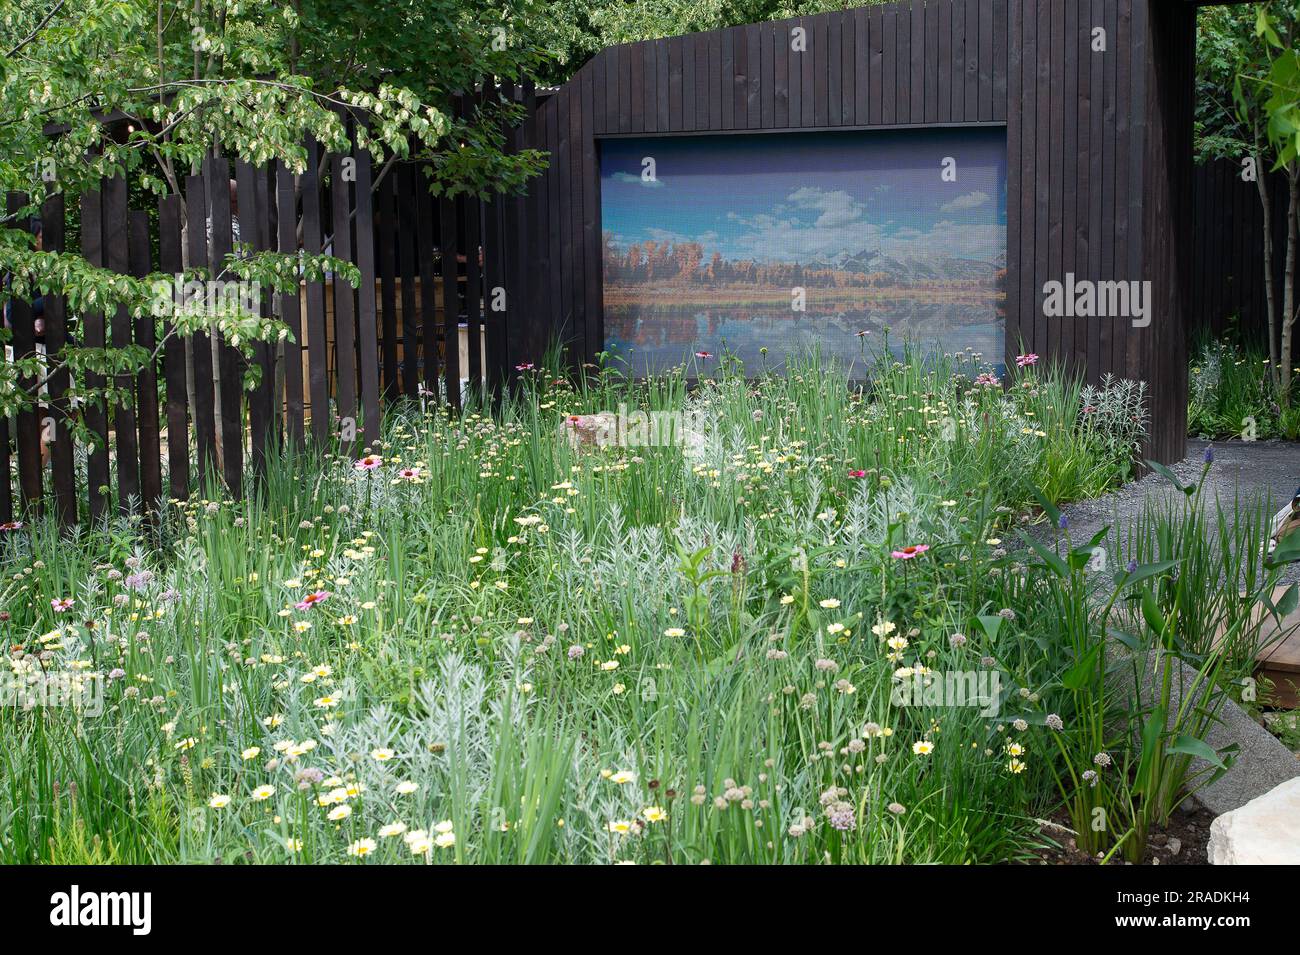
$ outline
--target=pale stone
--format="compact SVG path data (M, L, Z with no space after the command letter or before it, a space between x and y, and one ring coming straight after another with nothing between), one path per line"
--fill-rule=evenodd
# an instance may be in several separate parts
M1283 783L1239 808L1217 817L1212 823L1208 851L1209 861L1213 864L1247 864L1300 865L1300 777Z

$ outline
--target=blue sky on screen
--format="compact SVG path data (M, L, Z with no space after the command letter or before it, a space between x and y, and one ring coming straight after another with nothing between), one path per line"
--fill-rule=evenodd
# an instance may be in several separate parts
M727 258L830 263L864 251L878 251L902 261L941 254L997 262L1005 260L1006 210L1005 129L861 131L604 140L601 144L602 227L620 245L647 240L700 241L708 254L717 249ZM956 182L944 182L940 174L945 156L956 160ZM655 159L657 182L642 181L643 158Z

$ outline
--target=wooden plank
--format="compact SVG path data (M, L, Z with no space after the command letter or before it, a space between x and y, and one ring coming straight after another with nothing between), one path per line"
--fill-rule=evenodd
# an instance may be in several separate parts
M760 75L761 66L760 27L751 23L743 28L746 57L745 90L746 112L746 126L750 129L757 129L761 127Z
M117 508L119 514L127 514L140 500L139 448L134 401L134 379L130 373L114 375L113 388L116 395L110 406L115 436L118 501ZM129 274L127 185L123 176L105 180L103 194L104 266L117 274ZM118 306L111 320L111 346L115 349L126 349L134 343L131 315L126 308Z
M854 22L854 119L855 124L861 126L866 125L869 120L869 104L870 84L869 75L870 53L870 41L868 12L866 8L860 7L852 11Z
M1037 187L1034 162L1037 146L1037 52L1038 0L1021 0L1021 89L1019 122L1021 147L1018 163L1020 174L1019 228L1020 244L1018 259L1021 285L1020 298L1020 319L1015 340L1009 334L1006 341L1008 368L1012 357L1021 352L1032 350L1035 325L1041 310L1041 298L1038 284L1034 257L1036 232L1035 197Z
M628 112L629 132L641 132L645 130L646 101L647 97L645 77L646 44L634 43L628 48L630 75L630 106Z
M1022 86L1023 66L1021 56L1023 29L1022 0L1008 0L1008 18L1006 26L1009 35L1007 73L1007 187L1006 198L1007 214L1006 247L1007 253L1005 343L1003 356L990 355L986 358L994 364L1011 356L1012 343L1017 340L1026 316L1035 303L1022 297L1021 219L1022 201L1022 143L1023 129ZM944 61L940 58L940 69Z
M1007 101L1009 68L1008 63L1008 31L1006 27L1008 20L1008 0L993 0L993 106L993 121L1006 121L1008 116L1008 105Z
M27 519L39 518L43 511L43 475L41 437L43 412L39 409L38 378L30 376L19 376L18 383L20 390L33 398L33 402L17 414L15 440L18 459L18 475L22 501L22 512ZM30 359L36 356L35 319L32 306L28 301L14 298L9 303L12 338L11 345L15 359ZM25 193L10 192L7 197L7 214L14 216L28 205L29 199ZM24 217L18 224L26 233L31 231L30 218Z
M817 98L818 44L814 18L806 17L801 19L800 24L805 30L806 50L800 54L799 62L800 74L800 126L805 127L815 126L817 111L816 104Z
M380 433L380 389L376 303L375 224L373 206L371 157L368 149L358 148L356 154L354 263L360 272L361 284L358 290L358 345L360 366L364 445L370 448Z
M427 188L421 187L418 195L410 200L416 211L415 264L418 269L420 286L419 306L420 310L420 328L423 354L420 382L426 398L436 405L441 392L440 373L439 330L437 290L440 281L437 260L438 253L436 231L439 222L438 202ZM412 325L415 314L412 310Z
M476 197L463 197L460 201L463 207L462 218L465 224L462 246L466 255L465 272L466 276L464 306L467 321L468 341L467 355L469 367L462 370L469 382L470 394L476 399L482 392L483 369L482 319L481 308L482 296L481 269L481 204ZM581 216L581 203L575 203L576 210Z
M61 527L67 528L77 522L78 514L74 444L69 425L69 409L65 396L72 378L66 367L57 367L67 341L66 301L60 294L45 295L45 322L47 351L56 370L50 375L49 386L50 413L54 420L54 439L50 451L55 517ZM46 252L66 252L66 215L64 194L51 188L42 207L43 245Z
M952 25L952 0L938 0L934 5L937 15L937 61L936 65L938 102L936 112L937 122L946 123L952 120L952 92L954 83Z
M602 291L601 232L598 155L595 141L588 127L581 131L582 176L581 180L583 224L582 229L585 254L585 308L584 321L588 360L604 347L601 314ZM692 81L696 91L695 107L697 121L700 117L702 108L707 109L707 88L699 86L699 78L707 64L707 49L702 35L694 35L689 41L695 52L696 74ZM590 116L595 82L589 77L584 77L582 83L582 117Z
M307 281L305 294L306 314L305 318L308 361L307 373L312 441L318 450L328 449L331 432L331 418L329 403L328 361L324 285L322 281ZM299 176L302 208L302 250L310 255L322 252L321 202L319 173L320 149L316 141L308 141L307 169Z
M299 288L278 294L279 318L289 329L288 337L281 343L284 362L284 408L286 440L291 447L301 448L305 445L302 356L303 331ZM277 248L281 255L296 255L299 248L297 229L299 220L295 192L295 175L284 163L277 162L275 166L277 214Z
M839 53L831 49L831 31L826 17L811 17L810 50L813 55L813 125L819 127L828 126L831 119L831 60L839 61Z
M1048 156L1047 259L1047 277L1056 280L1064 281L1063 260L1064 234L1063 208L1066 185L1062 175L1064 155L1062 135L1066 111L1078 108L1074 102L1064 100L1064 1L1050 0L1050 45L1046 48L1048 77L1047 88L1050 92L1048 98ZM1064 326L1073 320L1067 318L1047 319L1046 354L1058 358L1063 356L1063 340Z
M892 5L883 9L883 38L881 54L882 70L882 101L880 122L887 125L898 122L897 55L898 12L896 7Z
M761 126L765 129L773 129L776 124L776 107L775 96L778 43L776 29L773 24L763 24L759 26L760 36L760 69L759 80L761 100Z
M357 420L357 367L355 290L338 274L333 281L335 358L337 374L335 388L336 414L340 422L340 436L339 453L349 458L356 457L357 442L346 439L362 423ZM333 237L333 255L346 261L354 260L351 215L353 206L350 185L344 178L344 158L342 154L331 154L330 159L330 189ZM351 429L346 425L350 419Z
M659 128L671 131L679 131L688 128L684 98L684 51L681 37L673 37L655 44L657 68L662 72L656 90ZM569 108L571 112L577 112L570 103Z
M826 54L827 68L827 110L826 123L832 126L840 126L843 121L842 105L843 101L842 55L841 48L843 43L841 19L834 16L829 18L826 27L828 45Z
M795 34L796 30L805 30L804 22L800 20L791 22L790 33L786 43L787 55L787 80L789 88L788 127L799 127L802 123L803 95L802 91L803 63L808 54L805 47L795 48L798 42L807 43L806 33ZM804 37L799 42L798 37Z
M1051 277L1052 220L1050 200L1053 185L1051 155L1053 142L1056 138L1051 122L1052 109L1051 68L1052 57L1051 10L1053 0L1038 0L1037 42L1035 47L1038 94L1036 98L1036 150L1031 159L1035 165L1036 188L1034 209L1036 242L1034 250L1035 264L1035 289L1041 298L1043 284ZM1054 324L1043 312L1041 305L1036 312L1031 351L1051 355L1050 326Z
M979 0L965 0L965 33L964 40L965 62L965 93L963 114L967 122L976 122L979 117L979 38L980 34L979 13Z
M978 119L983 122L993 121L994 77L994 35L1000 31L1000 25L993 19L993 0L978 0ZM1072 0L1071 6L1078 0Z
M925 121L927 103L926 98L926 56L927 52L926 9L924 2L914 2L911 11L911 27L909 33L911 60L910 101L910 122L921 123Z
M209 334L205 331L191 335L190 349L194 383L193 406L193 423L201 495L208 482L216 478L215 425L215 406L212 386L213 370ZM189 267L207 274L208 261L206 225L207 219L207 200L204 179L201 175L187 176L185 194L187 227L185 233ZM204 297L200 289L198 300L186 303L186 307L204 308Z
M1088 175L1087 148L1079 145L1087 139L1088 96L1087 87L1087 28L1079 26L1083 11L1077 4L1066 4L1065 43L1065 102L1075 106L1067 112L1065 130L1065 182L1074 186L1065 197L1065 219L1061 228L1064 240L1063 259L1067 271L1081 276L1086 269L1088 250L1081 219L1087 207ZM1087 321L1073 320L1062 336L1062 349L1075 373L1082 374L1087 371Z
M400 374L397 355L398 337L396 311L396 238L398 231L395 191L396 176L395 165L388 165L386 173L381 168L377 197L376 235L375 239L381 287L382 331L382 384L384 397L391 400L400 394Z
M911 120L911 97L910 80L911 58L911 24L910 17L911 11L908 7L900 5L897 12L896 27L895 66L896 95L897 99L895 121L900 124L909 124Z
M1132 111L1136 107L1131 98L1131 0L1117 0L1117 29L1113 36L1115 44L1116 94L1114 167L1115 171L1115 191L1113 199L1114 229L1114 277L1119 280L1134 278L1130 273L1129 260L1130 230L1138 225L1129 221L1128 190L1129 185ZM1117 374L1127 377L1136 377L1129 367L1128 349L1129 323L1124 319L1111 319L1112 333L1112 363Z
M698 33L689 36L687 40L689 48L693 50L693 72L687 72L687 86L693 87L693 98L695 114L693 130L708 130L710 126L710 68L709 35ZM596 90L594 78L591 87Z
M565 102L567 112L560 120L567 126L566 141L568 164L564 171L566 177L567 199L564 209L568 216L569 256L570 266L564 275L568 289L568 310L563 317L567 337L576 344L570 356L573 372L580 373L582 364L595 352L588 352L586 345L586 256L584 252L584 197L582 187L583 166L582 145L583 137L581 87L577 84L569 84ZM674 101L674 122L680 127L686 125L684 103L679 99ZM467 358L472 362L477 350L476 340L467 351ZM460 238L463 246L471 244L462 227ZM466 378L475 377L461 369ZM476 326L471 321L471 331L476 332Z
M401 393L409 398L417 398L420 376L420 335L421 329L416 296L418 220L421 196L416 187L416 172L411 162L400 162L394 167L397 210L395 219L397 230L395 237L401 286L400 293L402 324ZM426 362L431 359L427 354L423 356Z
M162 502L162 485L160 415L157 382L157 341L154 314L145 314L135 319L135 341L151 355L136 377L135 390L138 415L140 476L140 492L146 512L156 512ZM128 224L129 273L140 280L152 273L149 214L143 211L130 211Z
M166 397L169 495L172 500L188 501L190 478L190 435L189 410L186 380L185 340L175 333L174 323L168 320L164 325L164 341L163 362ZM167 276L177 276L183 273L182 198L176 195L168 195L159 199L159 268Z
M1090 92L1089 173L1089 244L1088 277L1095 281L1102 277L1103 263L1103 247L1110 239L1105 235L1103 214L1105 186L1104 177L1104 159L1106 146L1104 132L1107 98L1105 79L1105 54L1092 51L1090 43L1088 62ZM1099 381L1102 373L1101 347L1102 323L1096 319L1088 322L1088 347L1087 381L1095 383ZM1089 35L1094 27L1104 25L1103 0L1090 0Z
M238 352L223 339L218 352L220 386L222 471L227 489L234 498L242 497L243 457L243 361ZM235 275L224 271L226 258L233 250L233 225L235 214L231 193L229 161L223 158L209 157L203 162L211 231L208 251L210 272L223 281L239 281Z
M693 131L697 129L696 79L696 37L692 35L679 38L678 45L680 50L681 64L680 94L682 115L682 131ZM590 110L579 102L577 109L581 111L584 121ZM581 98L581 87L579 82L576 86L579 101Z
M460 408L459 332L458 272L455 253L457 246L455 210L452 202L444 197L439 200L439 237L444 298L444 365L446 396L451 407Z
M632 117L639 105L633 101L633 82L632 78L637 46L633 44L619 48L618 103L617 128L620 133L633 132Z
M271 360L271 346L263 342L253 344L255 362L260 376L256 387L247 393L250 442L250 458L255 475L263 478L266 468L266 446L272 435L274 370ZM238 160L234 163L240 214L240 241L251 246L256 253L269 250L269 211L264 176L258 168L243 160ZM258 301L258 314L264 317L268 314L265 295L260 295Z
M773 35L773 127L784 128L791 125L790 116L791 95L790 91L791 39L789 31L781 24L775 24Z

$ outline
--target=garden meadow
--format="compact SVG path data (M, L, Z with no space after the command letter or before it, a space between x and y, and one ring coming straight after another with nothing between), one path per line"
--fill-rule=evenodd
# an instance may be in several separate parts
M543 365L521 369L523 389L496 409L396 405L361 458L272 459L259 492L234 502L214 491L168 505L157 519L120 518L62 541L52 524L8 525L0 541L7 705L0 712L0 861L8 863L953 863L1022 861L1067 829L1097 859L1141 861L1150 835L1223 758L1199 739L1213 711L1249 674L1260 625L1249 609L1277 580L1261 556L1268 515L1203 502L1198 486L1103 539L1075 540L1055 504L1102 493L1132 476L1146 416L1144 387L1121 380L1084 388L1026 354L1001 379L972 353L929 361L880 349L848 368L812 355L753 379L725 353L638 381L602 367L573 380ZM1118 674L1143 665L1154 648L1160 660L1187 660L1212 689L1203 705L1169 719L1168 680L1138 698ZM622 407L680 419L683 441L587 441L588 417Z

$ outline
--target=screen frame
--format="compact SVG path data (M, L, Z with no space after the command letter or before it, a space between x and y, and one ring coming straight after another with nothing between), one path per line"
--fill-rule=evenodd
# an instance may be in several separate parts
M1001 129L1009 133L1009 124L1007 120L983 121L841 125L835 126L795 126L709 130L643 131L596 133L592 136L595 149L595 204L594 217L597 236L604 233L601 167L603 155L602 141L661 138L691 139L727 136L784 135L803 133L868 132L980 129ZM602 257L596 278L599 289L599 307L597 316L598 346L597 353L604 352L606 344L604 270ZM1003 334L1004 364L1009 367L1015 352L1010 335ZM1018 261L1013 262L1009 246L1006 257L1007 285L1012 286L1014 273L1018 273ZM629 371L628 377L635 381L645 380L646 375ZM685 382L693 389L698 379L688 378ZM1009 177L1011 166L1011 158L1008 151L1006 166ZM853 378L854 383L864 383L866 378Z

